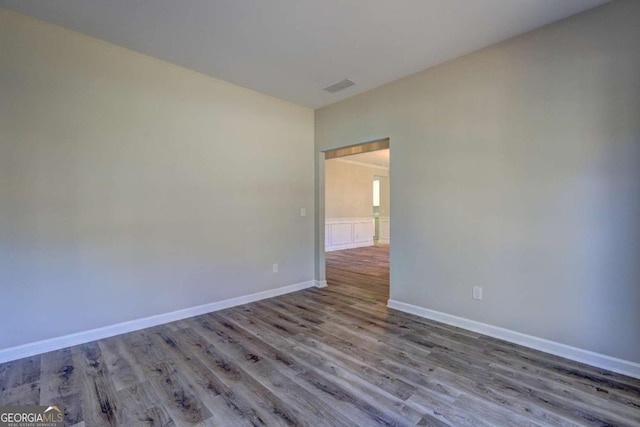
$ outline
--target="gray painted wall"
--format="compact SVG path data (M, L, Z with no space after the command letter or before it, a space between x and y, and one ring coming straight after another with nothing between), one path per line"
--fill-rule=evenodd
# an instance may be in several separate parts
M316 111L317 210L319 227L323 224L323 166L320 151L390 136L393 177L391 190L393 247L391 253L391 298L400 301L640 363L640 48L640 2L617 1ZM317 278L322 279L324 272L322 227L316 230ZM473 284L484 287L484 301L476 301L470 297Z
M313 111L245 89L63 29L0 9L0 301L0 349L276 288L313 279L313 216L300 217L300 207L313 207ZM280 263L279 273L272 274L272 263Z

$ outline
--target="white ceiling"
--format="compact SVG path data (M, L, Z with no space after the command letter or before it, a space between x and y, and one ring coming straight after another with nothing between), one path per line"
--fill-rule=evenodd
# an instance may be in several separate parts
M432 66L607 2L609 0L135 0L0 0L1 6L56 24L264 93L315 109L330 104ZM334 95L321 89L346 78L357 84Z

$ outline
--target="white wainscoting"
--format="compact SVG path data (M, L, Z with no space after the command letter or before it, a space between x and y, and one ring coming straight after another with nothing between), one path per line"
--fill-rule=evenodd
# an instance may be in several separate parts
M374 224L373 217L363 218L327 218L325 222L325 251L331 251L369 246L373 245Z
M390 244L390 217L379 217L379 234L378 243Z

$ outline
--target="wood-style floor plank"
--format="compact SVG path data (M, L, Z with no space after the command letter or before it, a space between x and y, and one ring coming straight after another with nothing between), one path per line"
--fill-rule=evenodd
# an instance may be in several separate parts
M41 356L28 357L19 361L10 362L0 365L0 391L3 391L25 385L34 383L40 379L40 372L41 368L40 364Z
M103 339L98 342L102 356L107 364L107 368L117 392L144 381L144 373L135 362L132 355L126 350L126 346L119 337Z
M344 290L347 292L356 292L360 289L368 294L375 294L379 300L384 300L385 304L389 296L389 245L380 244L375 246L346 250L326 252L326 278L329 285L339 285L345 288L354 288Z
M160 397L165 408L173 420L177 423L188 425L197 424L212 416L210 412L204 405L198 395L198 389L188 378L189 367L185 367L173 360L153 341L149 329L124 335L123 340L132 353L135 359L145 373L153 389Z
M0 405L54 404L64 408L65 425L80 427L109 426L338 426L409 425L432 426L640 426L640 380L621 375L387 308L388 288L388 245L327 253L327 288L314 288L4 364L0 364Z
M72 351L69 347L62 350L46 353L41 356L41 382L40 399L44 401L49 401L56 398L70 395L78 392L78 379L79 375L74 364Z
M148 381L141 382L116 392L116 399L118 403L118 408L123 425L158 426L175 426L174 422L167 410L163 406L162 401Z
M87 424L93 426L120 426L119 413L116 398L116 391L109 374L97 342L92 342L74 348L73 355L74 365L79 375L78 398L83 414L83 421Z

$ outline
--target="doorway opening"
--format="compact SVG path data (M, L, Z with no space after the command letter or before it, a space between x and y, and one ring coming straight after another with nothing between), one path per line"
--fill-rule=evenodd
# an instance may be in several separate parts
M325 264L325 277L329 286L340 287L347 292L356 291L367 297L386 303L389 297L390 277L390 153L389 140L386 139L325 152L324 169L324 217L325 237L324 242Z

